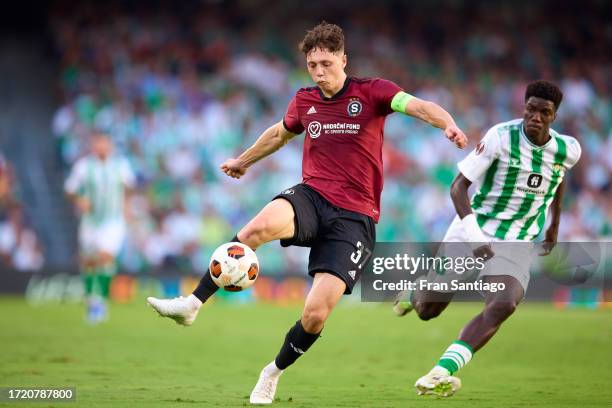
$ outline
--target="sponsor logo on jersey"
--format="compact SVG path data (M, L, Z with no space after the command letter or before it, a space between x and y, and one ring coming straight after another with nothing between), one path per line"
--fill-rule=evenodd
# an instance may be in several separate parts
M485 148L485 144L483 142L479 142L481 143L478 143L475 149L475 155L479 155L483 152Z
M317 113L317 112L314 106L311 106L309 110L307 112L308 115Z
M527 186L534 189L539 187L542 183L543 178L541 174L533 173L528 176L527 182Z
M361 102L357 99L356 98L350 100L347 106L347 112L349 116L354 117L358 116L361 112L362 110L362 106Z
M309 123L308 128L308 132L310 136L310 137L314 139L319 137L321 133L322 126L320 122L316 121L313 121Z

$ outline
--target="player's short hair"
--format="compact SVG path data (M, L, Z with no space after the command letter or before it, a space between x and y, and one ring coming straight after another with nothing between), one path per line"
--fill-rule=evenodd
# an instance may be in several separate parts
M538 80L528 84L525 93L525 103L531 96L536 97L544 99L553 102L556 111L560 105L563 98L563 94L558 86L548 81L542 80Z
M308 32L300 43L299 46L300 51L306 55L314 49L318 48L327 50L334 53L340 51L344 51L344 47L345 43L343 30L337 25L323 21Z

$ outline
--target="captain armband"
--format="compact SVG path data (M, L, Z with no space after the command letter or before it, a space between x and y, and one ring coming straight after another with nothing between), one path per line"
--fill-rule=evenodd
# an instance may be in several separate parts
M392 110L397 112L404 113L406 112L406 106L410 100L414 99L414 96L400 90L393 98L391 102L391 106Z

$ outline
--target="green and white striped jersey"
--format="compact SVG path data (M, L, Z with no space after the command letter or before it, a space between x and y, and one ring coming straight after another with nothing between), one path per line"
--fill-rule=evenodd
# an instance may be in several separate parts
M532 241L538 236L544 227L549 207L553 200L556 190L562 181L565 173L576 164L581 154L581 147L575 138L550 130L551 139L544 146L537 146L530 142L523 130L523 119L518 119L498 124L489 130L473 152L457 164L461 173L472 182L479 184L478 192L472 197L471 205L480 226L484 232L501 240L519 240Z
M128 161L124 158L112 156L104 160L90 154L78 160L73 167L71 172L65 183L64 189L68 193L85 197L89 200L91 207L90 211L82 217L82 222L89 224L97 225L111 221L124 221L124 191L126 187L132 187L136 181Z

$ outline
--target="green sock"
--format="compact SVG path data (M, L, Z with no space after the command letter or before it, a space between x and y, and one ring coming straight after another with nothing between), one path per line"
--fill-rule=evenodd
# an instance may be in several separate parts
M467 364L471 359L474 352L471 346L463 341L457 340L448 347L433 370L447 370L448 374L452 375Z
M104 299L109 299L110 287L116 268L114 263L109 263L97 268L97 272L96 276L98 283L100 291L100 296Z
M90 297L93 293L93 291L95 283L94 281L96 276L95 271L93 268L83 268L82 273L82 277L84 285L85 293L86 297Z

